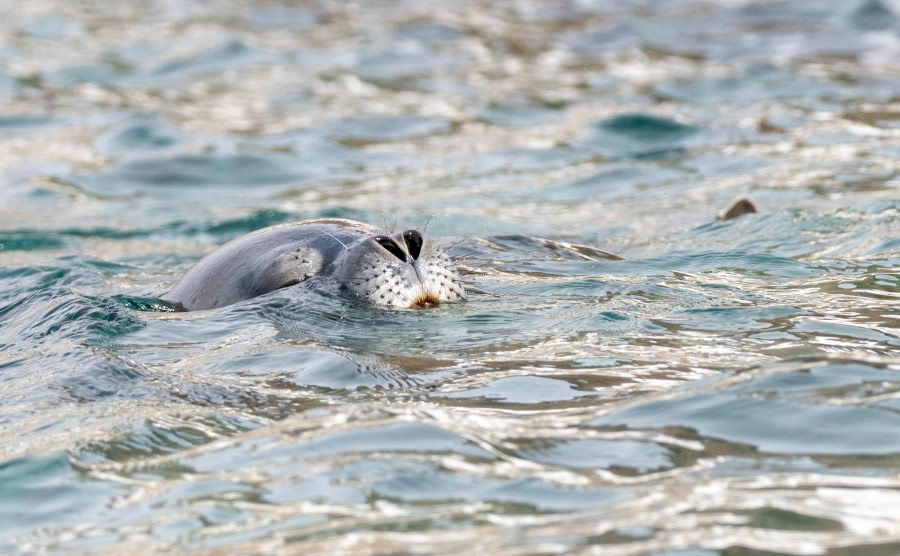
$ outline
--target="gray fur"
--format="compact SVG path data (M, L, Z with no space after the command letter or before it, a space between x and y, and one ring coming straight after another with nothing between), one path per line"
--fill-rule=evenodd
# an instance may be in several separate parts
M453 263L431 238L423 236L420 250L415 258L403 237L406 232L389 235L372 226L344 219L318 219L273 226L240 237L219 248L198 262L164 298L179 303L189 311L217 308L251 298L304 281L313 276L330 276L354 296L382 306L404 308L429 306L442 302L464 299L465 291ZM376 237L388 237L394 241L395 254L376 241Z

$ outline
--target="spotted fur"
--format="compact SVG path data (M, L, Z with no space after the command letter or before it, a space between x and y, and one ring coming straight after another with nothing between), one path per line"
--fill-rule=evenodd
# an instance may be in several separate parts
M339 265L334 266L334 274L351 294L358 298L383 306L397 308L422 308L465 299L465 288L455 266L444 250L432 238L424 237L418 256L413 258L406 248L401 248L404 259L400 258L370 237L353 246L348 246L347 253ZM391 237L400 244L402 233Z

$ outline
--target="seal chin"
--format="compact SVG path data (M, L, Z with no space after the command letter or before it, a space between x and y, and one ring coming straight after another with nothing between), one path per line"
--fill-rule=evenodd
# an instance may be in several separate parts
M412 300L412 302L408 308L411 309L425 309L435 307L441 303L441 299L432 294L427 293L423 293Z

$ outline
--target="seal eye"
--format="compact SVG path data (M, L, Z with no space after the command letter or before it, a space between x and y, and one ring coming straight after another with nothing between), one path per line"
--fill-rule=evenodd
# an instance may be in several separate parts
M416 230L408 230L403 233L403 237L406 243L409 252L413 259L417 260L419 256L423 242L423 236Z
M407 258L406 255L400 247L390 238L386 236L375 236L373 239L388 251L400 260L406 262Z

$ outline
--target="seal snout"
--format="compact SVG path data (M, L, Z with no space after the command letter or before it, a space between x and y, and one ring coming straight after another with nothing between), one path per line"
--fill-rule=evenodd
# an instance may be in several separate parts
M423 277L419 259L425 239L419 231L410 229L392 236L384 235L378 235L371 237L375 242L401 262L409 265L409 278L416 277L407 283L408 291L402 295L398 289L391 288L391 293L402 297L405 302L400 304L412 309L421 309L437 306L441 301L439 293L431 291L426 285L428 280ZM395 301L389 301L389 305L394 306Z
M392 233L375 231L340 252L341 256L333 263L329 272L341 280L342 285L357 297L382 306L399 309L421 309L434 307L445 302L465 299L464 285L445 249L416 229L408 229L402 232Z

